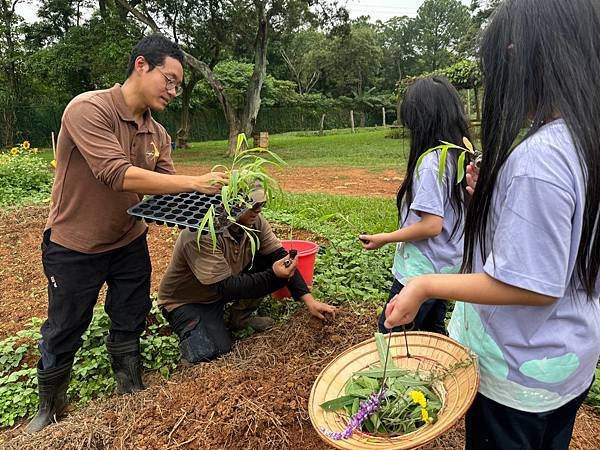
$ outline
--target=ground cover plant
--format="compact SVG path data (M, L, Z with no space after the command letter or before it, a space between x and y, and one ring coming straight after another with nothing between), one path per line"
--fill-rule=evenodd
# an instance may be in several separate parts
M53 176L50 164L38 153L38 148L31 146L30 142L25 141L11 148L4 152L0 153L0 206L12 206L27 203L33 203L41 201L49 201Z

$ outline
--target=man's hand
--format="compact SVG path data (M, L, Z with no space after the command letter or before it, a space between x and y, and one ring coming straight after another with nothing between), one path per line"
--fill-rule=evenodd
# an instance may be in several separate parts
M472 161L467 167L466 172L466 179L467 185L466 189L469 194L473 195L475 190L478 179L479 173L479 168Z
M308 310L311 315L320 319L321 320L326 320L325 313L330 314L334 320L337 308L331 305L317 301L311 294L305 294L302 298L306 305Z
M297 269L298 263L298 258L290 259L287 255L274 263L273 262L272 269L278 278L288 279L292 277ZM286 266L286 261L290 261L287 265Z
M190 177L192 182L192 186L193 190L206 194L218 194L221 190L222 186L228 183L228 178L226 174L222 172L210 172L204 175Z

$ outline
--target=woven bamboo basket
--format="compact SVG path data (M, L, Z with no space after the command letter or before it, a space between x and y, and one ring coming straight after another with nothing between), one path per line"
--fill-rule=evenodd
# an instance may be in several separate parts
M345 385L355 372L365 369L380 362L374 338L369 339L343 352L324 368L315 381L309 399L309 413L312 424L321 438L330 445L338 449L359 450L396 450L417 448L435 439L452 427L458 420L462 418L473 401L479 387L479 372L476 359L466 348L446 336L425 332L406 332L411 358L407 358L404 333L392 333L389 354L399 368L405 368L422 372L458 366L443 380L443 386L433 386L442 399L442 406L436 422L422 427L411 433L392 437L376 435L355 431L349 439L335 440L325 434L324 430L337 432L344 430L348 422L348 418L340 412L322 410L320 404L343 395ZM457 364L471 360L473 364ZM386 345L391 337L385 336Z

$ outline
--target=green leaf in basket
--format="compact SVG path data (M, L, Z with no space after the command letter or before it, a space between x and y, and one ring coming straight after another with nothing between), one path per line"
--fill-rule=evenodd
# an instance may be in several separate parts
M364 399L368 398L368 397L374 392L370 389L361 388L359 385L353 384L351 387L346 389L346 395L352 396Z
M358 412L360 405L360 400L357 398L355 398L353 403L352 406L352 412L351 416L354 416Z
M363 376L372 378L379 379L383 378L384 370L379 368L373 369L368 369L361 371L355 373L354 375L359 376ZM404 376L409 374L410 372L405 369L392 368L388 367L385 376L388 378L404 377Z
M380 361L382 368L386 365L386 356L388 348L388 343L384 337L383 333L375 333L375 339L377 350L379 355ZM394 361L393 357L389 356L387 358L387 370L396 369L397 367ZM392 336L387 336L389 340Z
M349 395L345 395L332 400L327 401L321 404L320 407L326 410L331 411L337 410L353 404L355 397Z
M367 389L371 390L371 392L375 392L379 391L380 387L381 387L379 382L376 379L365 376L359 376L356 381L356 382L364 388Z

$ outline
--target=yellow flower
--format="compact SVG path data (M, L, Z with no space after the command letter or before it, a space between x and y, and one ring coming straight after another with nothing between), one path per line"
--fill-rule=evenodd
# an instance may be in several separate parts
M56 169L56 160L53 159L50 164L52 167L52 168Z
M426 399L424 395L421 391L415 390L414 390L409 393L413 402L418 404L423 408L425 408L427 404Z
M421 417L423 421L427 423L431 423L433 420L433 418L430 418L427 409L423 408L421 410Z
M30 142L26 140L22 143L22 147L26 150L28 150L30 147Z
M12 149L11 147L10 153L11 155L16 156L19 152L18 148L17 147L13 147Z

